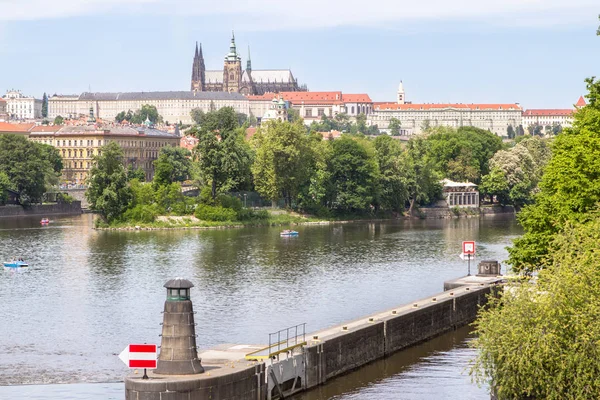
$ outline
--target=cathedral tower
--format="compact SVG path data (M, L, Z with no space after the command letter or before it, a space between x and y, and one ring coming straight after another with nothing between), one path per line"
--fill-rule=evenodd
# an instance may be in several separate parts
M202 46L198 47L198 43L196 41L196 46L195 53L192 70L191 89L193 91L206 91L205 78L205 66L202 51Z
M234 34L232 31L232 37L230 46L230 50L224 60L223 81L223 91L230 92L239 92L241 85L242 76L241 57L237 53Z

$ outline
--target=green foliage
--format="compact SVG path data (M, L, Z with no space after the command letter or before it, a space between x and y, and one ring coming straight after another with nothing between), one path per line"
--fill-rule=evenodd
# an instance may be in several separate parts
M255 188L262 195L273 200L280 198L285 199L286 206L291 206L292 201L299 193L301 187L308 184L310 178L311 168L314 158L313 149L311 145L310 137L305 134L305 129L301 121L294 123L274 121L270 121L258 130L253 139L256 151L255 161L252 166Z
M479 383L490 382L500 399L597 399L600 392L600 372L598 340L600 336L600 321L597 317L600 306L600 215L594 212L589 223L566 224L563 231L555 236L550 243L545 270L539 272L537 280L526 280L511 285L509 290L505 290L503 296L492 300L491 307L480 312L476 325L477 338L473 344L480 349L472 373Z
M400 120L399 120L395 118L391 118L389 122L388 128L392 136L399 136L400 134L401 124Z
M133 165L129 165L127 168L127 179L130 181L134 179L136 179L141 182L145 182L145 172L143 168L139 167L136 169L133 168Z
M516 133L512 125L508 125L507 130L507 134L508 138L513 139L516 137Z
M123 218L128 221L134 222L147 223L153 223L160 214L161 210L157 204L147 204L145 205L139 204L125 211Z
M12 185L10 180L8 176L4 171L0 171L0 205L5 205L8 199L8 195L7 190L11 189Z
M330 142L331 149L330 158L326 161L330 176L329 188L327 197L332 207L342 212L364 211L378 202L380 189L379 182L379 168L375 159L375 152L370 142L343 134L340 139Z
M239 127L235 111L230 107L224 107L215 112L205 114L204 122L198 132L199 143L197 148L199 161L198 166L203 183L211 186L211 196L214 200L220 192L232 190L238 190L244 188L250 180L250 168L252 161L252 155L249 145L244 139L245 131Z
M441 175L436 169L435 163L428 155L428 147L425 138L419 137L409 141L402 162L407 173L407 187L410 207L408 213L412 215L415 205L424 204L428 204L438 199L441 195Z
M489 160L496 152L502 148L502 140L496 135L488 131L472 127L462 127L457 130L443 127L431 129L426 139L427 155L435 164L437 170L445 177L455 181L470 181L478 184L481 176L489 172Z
M241 199L237 197L224 194L222 194L218 196L216 200L218 204L220 204L223 208L227 208L232 209L237 212L241 211L243 207Z
M235 210L222 207L223 206L213 206L205 204L199 204L195 211L195 215L198 219L206 221L219 221L223 222L228 221L235 221L237 217L237 214Z
M59 115L60 116L56 116L53 122L54 125L63 125L64 123L64 119L63 117Z
M497 201L502 205L510 204L510 198L509 194L510 190L508 182L504 171L498 167L492 167L490 173L482 177L481 183L479 186L480 193L483 195L488 195L491 199L495 196Z
M191 172L191 162L190 158L191 154L189 150L179 147L171 147L167 146L162 148L161 149L158 159L154 161L155 173L153 182L156 187L164 185L169 185L174 182L183 182L188 178Z
M165 212L180 215L185 214L186 210L183 193L181 191L181 185L176 182L167 185L159 186L155 191L155 198L157 203Z
M120 123L124 121L128 121L134 124L142 124L148 119L154 124L163 122L163 117L159 115L157 110L154 105L143 104L140 110L136 110L133 114L131 110L126 111L122 111L115 116L115 121Z
M41 109L42 116L43 118L47 118L48 114L48 97L46 93L44 92L42 100L42 111Z
M0 135L0 171L6 175L10 183L10 187L19 193L19 202L23 205L27 205L31 203L40 201L42 196L45 191L46 182L55 180L57 175L56 169L62 168L62 162L58 156L58 162L55 157L57 150L51 146L39 144L28 140L24 136L6 134L8 135Z
M202 125L203 123L205 114L203 110L199 108L195 108L191 110L190 115L195 124Z
M408 200L408 180L406 167L403 163L403 151L400 142L386 135L382 135L377 137L374 142L375 151L378 165L380 170L381 204L385 209L389 209L398 212L403 212L405 205Z
M155 193L152 184L146 183L135 178L129 181L129 184L132 195L130 206L135 207L139 205L149 205L155 203Z
M58 193L57 197L57 201L60 203L72 204L72 202L76 199L70 195L66 193Z
M523 236L514 241L514 246L509 249L510 258L509 262L517 273L530 273L543 268L549 245L556 234L561 232L568 221L584 221L590 218L588 214L600 201L600 96L600 82L592 78L586 80L588 91L588 105L578 110L574 115L573 128L565 130L552 141L552 157L544 169L544 174L540 184L540 191L535 197L535 204L523 208L518 218L525 231Z
M98 211L105 222L109 223L121 217L127 208L131 200L132 196L131 190L127 183L127 176L125 168L123 164L123 151L117 143L111 142L101 148L101 155L95 156L88 180L88 188L86 192L86 196L92 210Z

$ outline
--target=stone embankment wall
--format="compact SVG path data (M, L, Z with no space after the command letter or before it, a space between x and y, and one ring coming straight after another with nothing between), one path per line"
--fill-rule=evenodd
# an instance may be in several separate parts
M73 201L71 204L65 203L35 205L25 208L21 206L12 205L0 206L0 218L5 217L41 216L58 215L58 214L67 215L78 215L82 213L81 202L77 201Z
M425 304L393 314L372 323L368 322L351 328L346 332L341 331L335 336L325 338L322 343L313 344L304 348L306 375L304 389L309 389L366 364L444 333L472 322L476 317L479 307L486 303L488 294L494 289L493 285L483 287L459 288L446 294L442 299L439 295Z
M446 219L464 217L488 216L504 214L505 215L515 215L515 208L511 206L482 206L484 207L472 208L458 208L436 207L427 208L427 207L420 208L416 214L421 218L430 219Z
M90 206L89 205L85 196L86 189L69 189L65 190L61 190L62 193L66 193L73 197L76 200L81 202L81 207L86 209Z

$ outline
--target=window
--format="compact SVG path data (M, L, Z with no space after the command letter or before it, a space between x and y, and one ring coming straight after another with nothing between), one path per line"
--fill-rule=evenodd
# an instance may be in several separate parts
M353 115L355 112L355 108L353 105L351 108L351 114Z
M324 114L324 109L322 108L318 108L317 111L317 116L322 117Z
M312 117L312 109L306 109L305 112L305 117Z

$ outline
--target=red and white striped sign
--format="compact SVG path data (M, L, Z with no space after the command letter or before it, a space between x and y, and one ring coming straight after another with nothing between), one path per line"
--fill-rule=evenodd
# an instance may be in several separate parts
M154 344L130 344L119 354L119 358L130 368L140 368L157 369L157 346Z
M473 241L463 241L463 254L468 255L470 254L471 255L475 254L475 242Z

